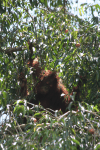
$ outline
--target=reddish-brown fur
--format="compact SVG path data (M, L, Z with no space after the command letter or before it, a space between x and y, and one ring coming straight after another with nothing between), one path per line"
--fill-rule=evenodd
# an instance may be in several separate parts
M21 86L20 93L21 97L24 97L28 95L27 84L27 78L26 80L25 76L23 72L21 72L18 78L18 79L20 82L20 88Z
M39 64L38 58L33 59L35 60L29 61L28 60L28 64L27 62L28 66L33 67L33 74L32 72L33 79L35 79L39 77L41 73L41 68Z
M53 72L49 70L43 71L45 70L43 70L40 75L38 84L37 85L35 89L36 89L36 99L39 103L40 100L41 105L45 108L51 108L55 110L58 109L62 109L60 110L65 111L66 108L71 100L69 95L68 92L64 86L60 81L60 79L56 74L56 72ZM61 95L62 94L64 95Z
M63 84L61 83L61 79L58 77L56 72L55 71L45 70L41 69L41 66L39 64L38 58L35 58L33 61L30 56L30 59L28 63L28 65L32 67L33 68L33 72L32 75L34 80L38 79L38 82L35 87L36 98L36 102L41 104L44 108L51 108L55 110L59 110L60 108L64 113L66 110L66 106L67 108L69 104L72 100L71 96L70 95L73 95L73 92L76 92L75 99L76 102L77 100L77 99L80 94L80 90L82 77L80 77L80 79L78 83L78 86L74 87L71 93L72 94L69 94L67 90ZM19 78L21 82L21 90L22 96L26 96L28 95L27 88L27 79L26 81L24 74L23 77L19 77ZM33 103L35 102L32 98L30 102ZM32 55L32 50L30 47L31 51L31 57Z
M75 99L73 100L77 101L80 94L80 89L82 81L82 79L84 83L84 78L80 77L80 79L77 86L72 88L74 89L72 91L69 95L69 93L66 88L61 82L61 79L60 79L55 71L46 70L42 70L39 65L38 63L37 68L37 69L35 68L37 70L41 70L38 75L36 71L35 70L36 74L34 74L33 73L33 77L34 79L34 75L39 79L39 81L36 86L35 88L36 94L36 101L41 103L41 105L45 108L51 108L55 110L57 109L61 109L64 113L66 110L66 108L72 100L71 96L70 95L74 96L73 95L73 92L76 92L75 97ZM32 64L33 70L35 65L36 67L37 62L36 61L33 60L33 66ZM74 108L75 109L76 109L75 105ZM36 62L36 64L34 63Z

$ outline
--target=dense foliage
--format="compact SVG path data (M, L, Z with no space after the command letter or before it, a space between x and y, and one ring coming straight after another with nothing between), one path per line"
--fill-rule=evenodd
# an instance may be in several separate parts
M51 0L32 0L28 1L24 0L23 1L17 0L6 0L0 1L0 95L1 117L4 118L4 114L6 114L6 119L0 123L0 149L7 149L45 149L65 149L69 150L82 149L100 149L100 78L100 44L99 15L100 5L96 4L92 5L84 3L78 8L79 16L71 14L72 6L73 6L71 1L59 0L55 1ZM24 99L20 99L20 85L18 81L18 75L23 70L27 78L27 82L29 93L33 94L35 100L35 94L32 89L34 83L32 80L31 71L27 65L30 54L28 42L30 40L34 46L34 58L38 57L41 64L45 69L56 70L70 93L73 86L77 85L77 80L79 80L79 76L84 76L87 80L82 89L80 99L78 102L79 107L77 111L72 111L69 107L69 111L64 114L60 111L54 111L49 109L45 109L41 106L35 105L30 110L27 106L28 102ZM88 15L88 10L91 15L87 18L83 20L82 17ZM96 12L98 17L93 14ZM22 123L26 121L26 125Z

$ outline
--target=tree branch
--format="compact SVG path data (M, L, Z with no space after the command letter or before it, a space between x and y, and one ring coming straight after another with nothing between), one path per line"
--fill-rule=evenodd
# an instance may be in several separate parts
M17 47L11 48L4 50L0 47L0 52L2 52L6 54L13 53L13 52L22 51L28 48L25 46L20 46L22 47ZM39 48L39 47L36 43L32 43L32 47Z
M1 47L0 50L0 52L4 52L6 54L14 52L21 51L23 50L22 47L13 47L15 48L11 48L4 50L3 51Z

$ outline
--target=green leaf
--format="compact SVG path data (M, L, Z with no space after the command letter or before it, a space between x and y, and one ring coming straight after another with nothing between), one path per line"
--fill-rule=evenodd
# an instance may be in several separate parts
M100 150L100 144L97 144L96 148L94 149L96 150Z
M15 113L18 117L21 112L24 116L26 112L25 106L23 105L18 105L16 106L15 107L13 113L14 111L14 115Z
M14 105L17 104L17 105L20 104L24 104L24 101L22 100L17 100L14 104Z
M3 96L3 100L1 102L3 106L6 106L7 102L7 92L3 91L2 94Z
M42 112L38 113L36 113L35 112L34 117L39 118L43 117Z
M74 129L72 127L72 132L75 136L76 134L76 133Z
M80 142L77 140L72 138L72 141L78 145L80 145Z

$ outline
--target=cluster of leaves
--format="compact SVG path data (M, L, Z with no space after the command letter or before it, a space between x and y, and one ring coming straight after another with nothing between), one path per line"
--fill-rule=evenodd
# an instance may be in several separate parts
M98 109L87 104L86 103L87 111L80 103L79 106L79 110L78 112L74 111L69 111L62 115L60 111L54 111L50 109L43 109L43 107L39 105L33 105L32 109L29 109L25 100L23 101L20 100L15 103L14 111L12 113L11 108L12 106L8 107L8 110L4 113L9 113L10 118L9 121L2 125L0 137L0 144L2 148L7 149L37 149L68 149L73 150L82 149L86 149L90 148L98 150L100 149L100 142L99 144L100 139L99 134L100 134L99 125L98 127L100 120L100 113ZM18 121L18 117L25 119L24 117L28 118L27 119L26 122L28 123L26 124L21 124L20 120L20 118L18 123ZM30 114L31 116L28 115Z
M100 119L99 117L100 101L100 46L99 42L100 38L100 33L98 29L98 21L95 20L99 19L93 15L95 10L99 15L100 6L97 4L94 5L82 4L79 10L80 15L85 14L90 9L91 18L88 19L91 21L84 20L80 17L76 16L69 12L71 9L71 1L59 0L55 1L51 0L47 2L47 0L32 0L28 1L24 0L23 1L17 0L4 0L0 2L0 63L0 104L3 108L2 113L1 114L6 112L6 115L11 116L9 122L10 126L10 130L11 135L5 133L8 125L8 124L5 120L5 123L0 130L5 134L3 136L1 133L1 147L8 149L23 149L27 148L34 149L61 149L75 149L76 145L81 147L79 149L86 149L91 147L93 148L100 141L100 137L97 135L100 131ZM81 95L81 101L86 102L84 106L79 105L80 111L77 113L69 112L62 117L60 113L56 116L46 112L47 110L37 112L42 115L39 120L35 123L31 120L27 121L27 125L24 128L24 132L19 124L23 123L22 117L28 115L30 114L24 105L12 105L16 100L20 98L19 91L20 91L20 87L18 83L18 75L22 70L27 76L28 87L30 94L32 91L32 86L35 84L32 81L29 68L27 66L27 62L30 54L27 41L30 40L34 43L34 54L33 58L38 56L41 62L41 65L45 65L45 69L56 70L61 73L58 74L63 80L70 92L73 86L77 85L76 79L80 76L86 76L87 82L84 86ZM87 126L89 122L91 128L97 131L92 135L85 130L85 126ZM8 104L10 104L12 109L10 112L6 109ZM37 110L33 113L31 115L35 117ZM80 47L76 47L76 43L80 43ZM17 132L13 133L13 128ZM21 113L23 115L18 117ZM47 115L47 118L44 117ZM80 108L84 108L83 110ZM32 124L28 124L30 122Z

